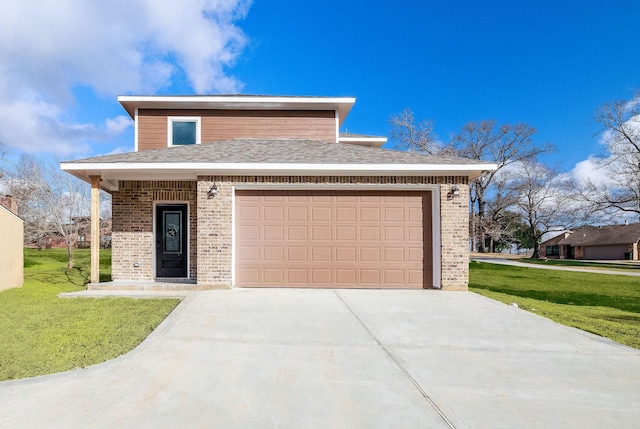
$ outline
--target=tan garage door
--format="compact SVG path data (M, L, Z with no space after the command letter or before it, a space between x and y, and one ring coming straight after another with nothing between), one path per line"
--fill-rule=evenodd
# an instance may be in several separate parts
M248 287L318 287L417 288L432 287L431 215L431 192L363 191L264 191L236 191L236 285Z

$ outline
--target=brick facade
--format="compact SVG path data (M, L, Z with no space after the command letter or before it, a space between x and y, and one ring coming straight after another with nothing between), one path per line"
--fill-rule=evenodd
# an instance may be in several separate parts
M468 232L469 214L469 186L458 184L459 195L453 196L450 192L451 184L440 184L441 246L441 274L442 290L467 290L468 286L469 248L469 236Z
M189 204L190 216L190 278L197 278L198 288L231 287L233 283L233 190L235 185L268 185L272 184L327 185L349 184L355 187L371 185L407 185L402 189L411 189L411 185L438 185L440 189L442 288L448 290L466 290L468 281L468 178L464 176L445 177L361 176L201 176L195 181L122 181L118 191L113 192L113 262L113 280L154 280L154 251L153 222L154 202L183 202ZM218 192L213 199L206 194L213 183L217 184ZM448 195L452 184L458 184L459 196Z
M190 262L189 273L191 278L195 278L197 274L197 217L196 182L192 181L121 181L119 190L112 193L112 277L114 281L122 280L151 281L155 279L154 266L154 246L155 242L153 234L154 208L154 203L184 203L189 205L190 243Z

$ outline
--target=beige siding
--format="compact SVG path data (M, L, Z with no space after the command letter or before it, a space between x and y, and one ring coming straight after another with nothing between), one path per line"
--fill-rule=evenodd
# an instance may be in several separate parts
M24 277L23 274L24 256L23 243L23 222L18 218L0 205L0 290L22 286Z
M280 111L242 110L155 110L143 109L138 114L138 151L167 147L167 117L172 116L201 117L201 142L205 143L225 140L236 138L296 138L336 142L336 120L334 111Z

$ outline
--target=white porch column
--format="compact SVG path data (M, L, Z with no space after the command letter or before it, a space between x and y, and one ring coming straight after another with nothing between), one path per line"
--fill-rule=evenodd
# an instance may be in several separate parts
M100 196L100 176L90 176L91 182L91 213L91 262L90 279L91 283L99 283L99 261L100 239L100 218L99 220L100 208L99 198Z

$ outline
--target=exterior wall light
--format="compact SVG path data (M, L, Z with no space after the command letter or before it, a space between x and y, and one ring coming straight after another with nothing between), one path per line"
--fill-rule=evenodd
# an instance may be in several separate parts
M453 185L450 189L449 191L449 195L453 197L455 197L459 196L459 189L457 185Z
M213 183L213 184L207 192L207 195L209 199L213 198L217 195L218 191L218 188L216 183Z

